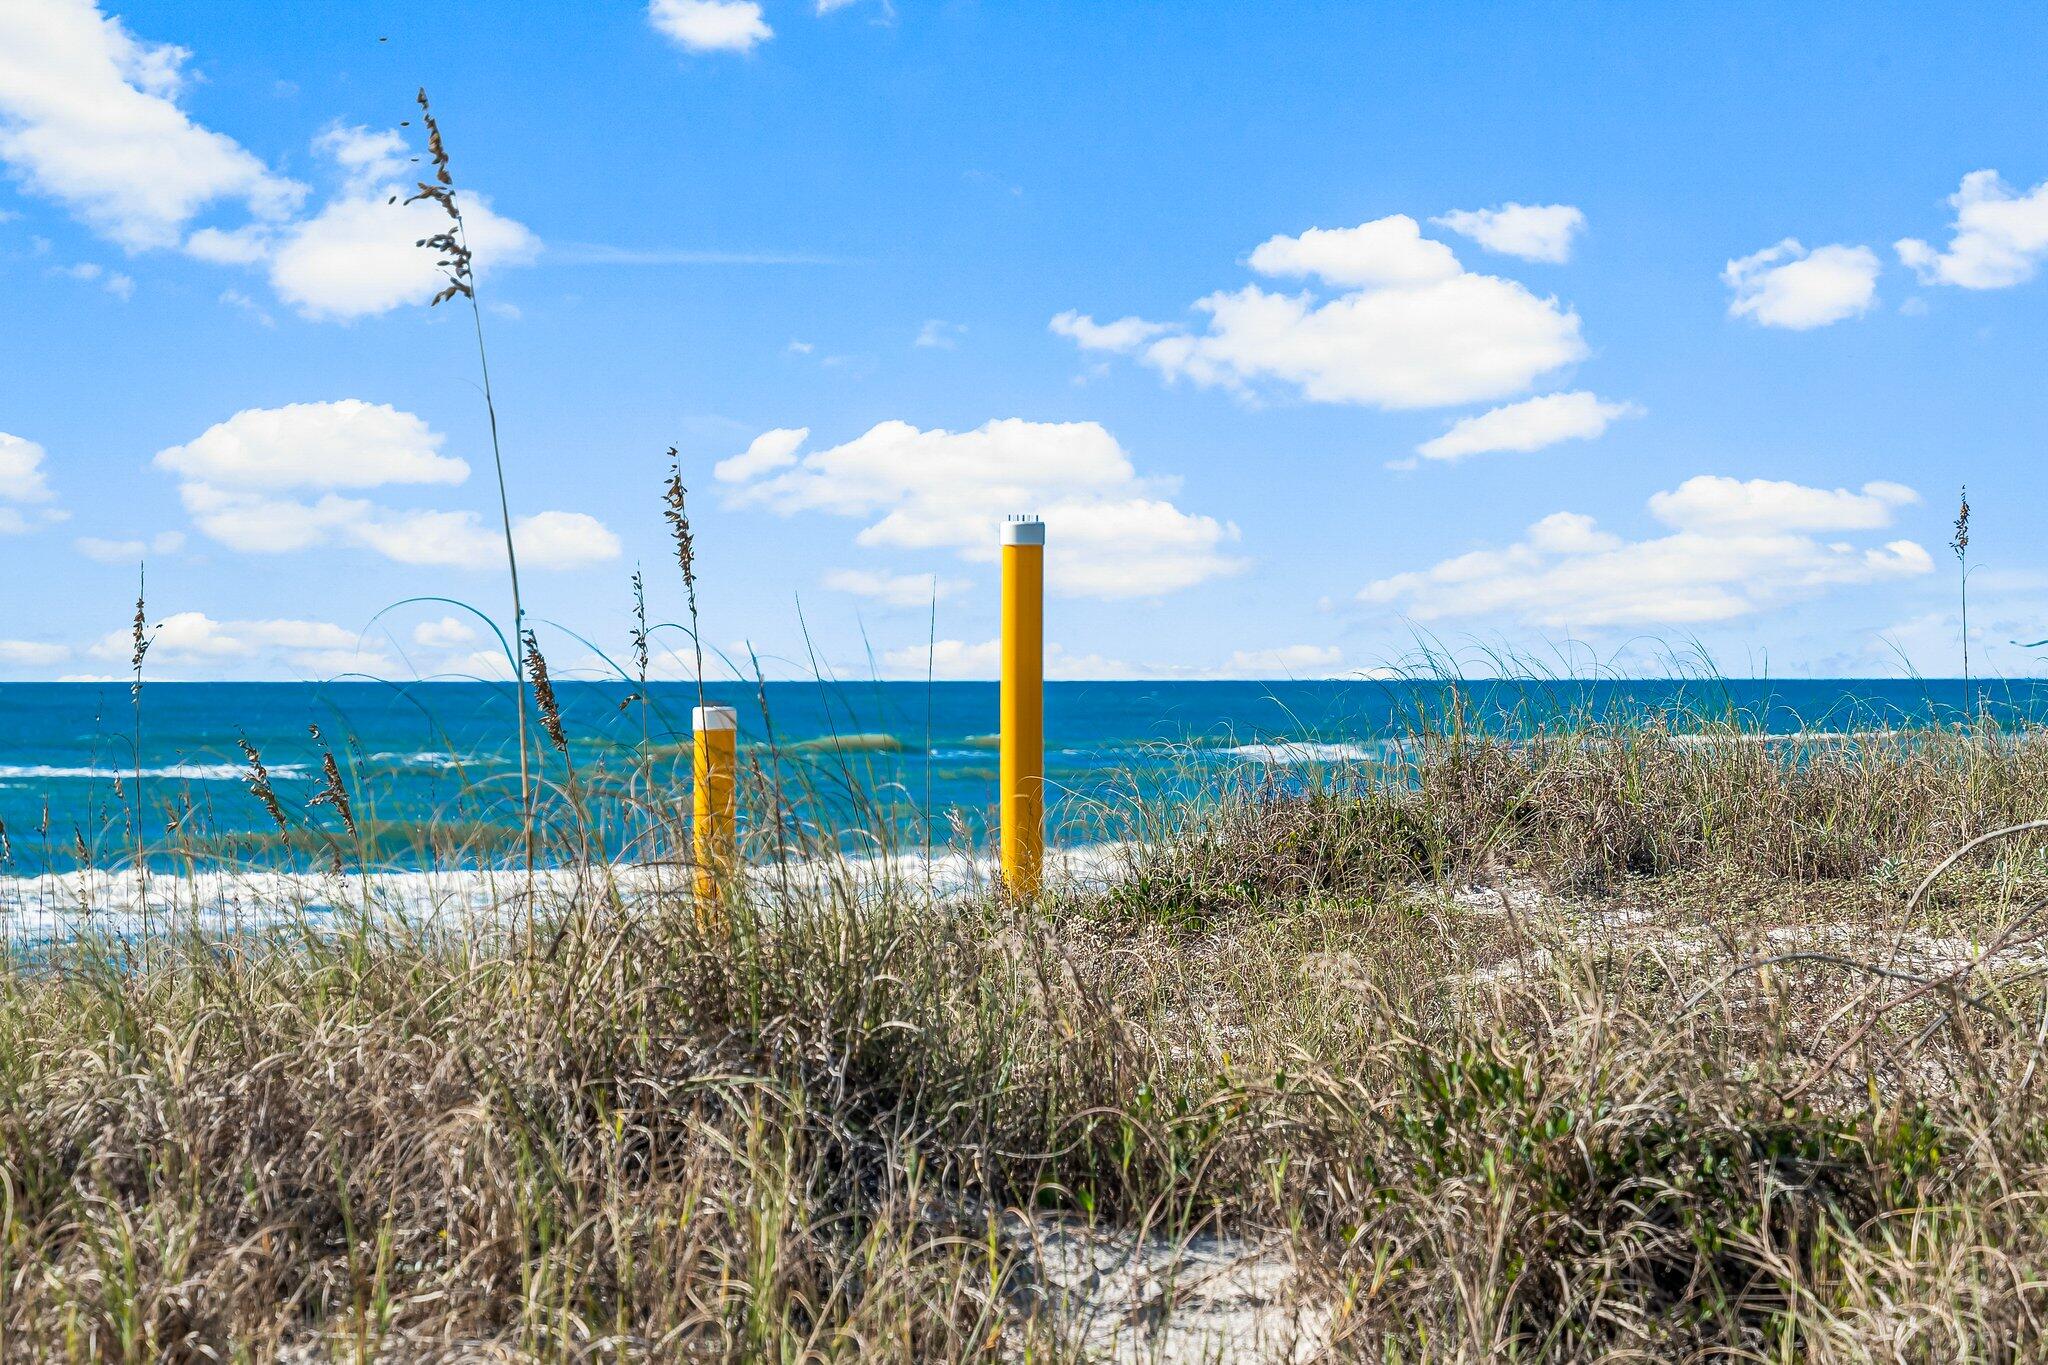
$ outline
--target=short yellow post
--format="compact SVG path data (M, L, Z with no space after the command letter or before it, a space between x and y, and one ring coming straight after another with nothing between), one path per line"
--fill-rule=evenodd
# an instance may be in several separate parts
M999 706L1000 857L1004 882L1011 894L1022 899L1036 898L1041 884L1044 838L1043 631L1044 523L1033 517L1012 517L1002 526L1001 567L1002 590L1001 667Z
M692 765L694 796L693 844L696 893L701 907L720 901L737 864L737 714L735 708L723 706L693 707Z

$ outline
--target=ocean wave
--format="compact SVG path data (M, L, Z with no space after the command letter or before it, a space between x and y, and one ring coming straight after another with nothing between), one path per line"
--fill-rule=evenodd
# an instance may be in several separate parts
M1231 755L1271 764L1298 764L1368 762L1376 756L1373 750L1362 744L1300 741L1284 741L1233 746L1223 751Z
M1838 731L1815 729L1804 729L1783 733L1768 733L1745 731L1722 733L1675 733L1668 736L1670 744L1682 747L1712 747L1732 744L1753 745L1827 744L1896 739L1906 732L1887 728Z
M369 755L370 761L440 769L451 769L481 761L475 757L465 757L438 751L403 752L393 751L383 751Z
M122 937L189 931L225 935L366 919L418 931L473 936L521 924L533 898L562 903L599 894L619 897L629 911L693 896L692 870L685 864L616 862L601 867L516 870L457 869L347 873L206 869L194 873L141 875L132 869L82 869L20 877L0 876L0 949L58 943L83 936ZM842 895L849 887L861 896L916 895L940 899L983 893L997 874L992 857L957 853L864 855L749 867L747 874L754 893L769 905L782 896ZM1045 874L1050 883L1099 888L1116 878L1127 864L1128 845L1101 843L1047 848Z
M0 764L0 778L57 780L68 779L101 780L133 780L139 777L196 781L231 781L247 779L250 770L244 765L229 763L186 763L136 769L132 768L46 764ZM275 764L268 769L272 777L298 778L309 776L306 767L296 764Z

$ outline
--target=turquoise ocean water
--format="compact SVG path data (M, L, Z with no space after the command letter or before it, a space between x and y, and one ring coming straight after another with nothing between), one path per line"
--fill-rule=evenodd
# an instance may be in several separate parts
M0 684L0 812L10 853L0 875L17 877L128 860L139 842L173 865L191 859L290 864L328 856L339 823L332 808L308 806L320 779L323 744L335 753L375 863L400 868L443 860L509 859L517 805L513 692L488 683L160 684L144 686L138 712L126 684ZM2048 684L1905 680L1625 682L1074 682L1048 686L1047 759L1054 839L1079 843L1111 832L1134 795L1234 780L1284 781L1385 756L1389 742L1458 704L1481 724L1512 730L1577 712L1615 717L1663 711L1679 729L1733 716L1781 735L1956 721L1970 698L2009 718L2048 719ZM782 784L807 822L922 847L928 821L940 840L981 832L996 797L996 689L992 683L769 683L764 699L753 686L710 686L709 700L738 707L746 752ZM654 684L644 705L622 685L565 683L560 691L575 770L615 856L648 851L625 806L594 796L631 781L637 798L672 802L686 796L692 684ZM294 833L284 841L249 789L241 739L262 753ZM565 767L551 748L540 762L548 781L560 785Z

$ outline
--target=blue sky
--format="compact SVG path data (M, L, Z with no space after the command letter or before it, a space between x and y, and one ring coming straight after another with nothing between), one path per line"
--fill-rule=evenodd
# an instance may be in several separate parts
M0 28L0 677L121 674L138 561L146 558L159 677L487 673L480 631L459 611L391 603L443 595L507 616L488 439L467 312L427 307L432 265L410 246L429 207L386 204L420 142L412 91L429 87L468 208L530 610L560 667L624 649L636 563L663 619L681 610L658 495L673 444L692 490L708 644L758 649L772 671L915 674L990 675L995 523L1008 510L1047 514L1056 676L1323 676L1383 666L1428 638L1647 671L1696 640L1731 674L1954 674L1961 664L1956 564L1947 547L1959 484L1970 485L1972 665L2017 676L2040 662L2007 641L2048 636L2048 556L2040 551L2048 126L2037 85L2048 21L2032 7L1867 6L1851 24L1809 7L1000 4L788 0L445 7L6 0Z

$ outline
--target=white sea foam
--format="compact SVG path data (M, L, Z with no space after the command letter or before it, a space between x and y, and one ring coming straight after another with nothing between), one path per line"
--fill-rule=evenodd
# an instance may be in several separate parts
M1895 729L1867 729L1840 731L1801 729L1783 733L1767 733L1747 730L1711 733L1675 733L1668 736L1669 743L1682 747L1717 747L1731 744L1776 746L1806 744L1835 744L1874 740L1897 739L1906 732Z
M1299 741L1278 742L1238 745L1225 750L1228 754L1270 764L1321 764L1371 762L1376 756L1371 748L1360 744Z
M132 869L81 869L29 877L0 877L0 940L17 948L45 946L86 936L127 937L193 931L212 936L358 920L433 934L470 935L521 922L529 904L544 909L616 892L627 912L691 894L692 868L680 863L620 864L524 871L464 869L353 874L223 869L141 875ZM755 867L748 872L755 893L768 902L786 893L794 900L825 890L866 899L891 894L948 899L988 888L995 870L986 857L952 853L844 858ZM1103 844L1047 851L1046 878L1050 884L1100 885L1118 873L1123 845Z
M250 772L245 765L229 763L182 763L138 769L115 766L73 766L46 764L0 764L0 778L31 779L48 779L133 780L137 777L197 781L226 781L246 779ZM280 764L269 767L271 776L291 778L307 776L307 771L301 764Z

